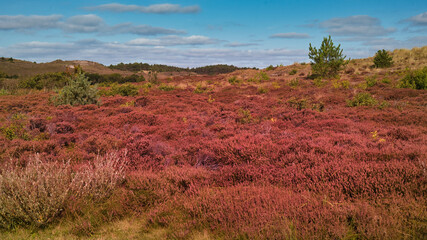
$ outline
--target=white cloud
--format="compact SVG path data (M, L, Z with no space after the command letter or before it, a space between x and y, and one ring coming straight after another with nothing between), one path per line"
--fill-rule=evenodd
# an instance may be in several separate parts
M64 22L61 25L62 29L67 32L89 33L97 32L102 31L102 29L108 28L104 22L103 19L98 16L91 14L87 15L81 15L73 16L69 18Z
M201 45L214 44L219 42L219 40L208 38L210 37L196 35L185 37L173 35L169 35L171 36L166 36L154 39L142 38L135 39L128 42L128 44L132 45L147 46L167 46L188 45Z
M0 30L13 30L36 29L42 29L57 28L59 22L62 18L62 15L50 15L46 16L32 15L28 16L20 15L13 16L5 15L0 15Z
M254 46L259 45L256 43L244 43L236 42L232 42L224 45L227 47L239 47Z
M108 35L121 34L127 34L144 35L148 36L166 34L182 34L186 33L185 31L152 26L148 25L134 25L130 23L125 23L114 25L107 25L101 17L93 14L86 15L80 15L72 16L65 20L64 21L62 15L36 16L28 16L18 15L16 16L0 15L0 30L11 30L20 31L24 30L57 29L63 30L64 32L71 33L95 33Z
M394 32L397 30L394 28L384 28L381 24L380 20L376 18L370 16L364 15L358 15L342 18L333 18L329 20L325 21L319 23L319 27L326 29L329 34L339 36L353 36L360 37L358 36L366 37L383 36Z
M303 39L311 37L308 35L310 34L302 33L288 32L290 33L279 33L271 35L270 38L276 38L293 39Z
M410 22L413 26L427 26L427 12L425 12L420 14L419 14L410 18L405 20L406 22Z
M129 33L137 35L144 35L148 36L151 35L172 34L185 34L186 32L182 30L168 29L159 27L155 27L148 25L134 25L130 23L125 23L121 24L115 25L111 27L104 31L105 34L125 33Z
M104 64L114 64L120 62L144 62L165 64L186 67L200 66L221 63L232 64L239 66L250 66L263 67L273 64L290 64L296 61L307 61L307 50L272 49L256 50L244 50L221 48L189 48L181 49L162 46L164 47L141 46L128 43L106 42L90 39L88 40L65 43L31 42L15 44L4 48L0 48L0 55L40 62L51 61L59 58L66 60L88 60L100 62Z
M127 5L116 3L112 3L110 4L105 4L97 6L90 7L86 7L83 9L90 10L99 10L103 11L122 12L134 12L147 13L160 14L183 13L196 13L200 11L200 6L188 6L184 7L180 5L176 4L158 4L147 6L131 5Z

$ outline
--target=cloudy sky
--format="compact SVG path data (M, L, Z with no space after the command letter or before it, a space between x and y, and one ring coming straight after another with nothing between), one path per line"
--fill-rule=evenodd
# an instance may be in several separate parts
M180 1L170 0L112 1L90 0L59 1L55 0L22 1L18 0L9 1L0 0L0 56L43 62L59 59L70 60L87 60L96 61L107 65L122 62L145 62L190 67L221 63L254 67L309 61L307 56L309 42L318 47L324 37L330 35L336 44L340 43L346 55L352 58L370 57L379 49L411 48L427 45L427 1L419 0L337 0L187 0Z

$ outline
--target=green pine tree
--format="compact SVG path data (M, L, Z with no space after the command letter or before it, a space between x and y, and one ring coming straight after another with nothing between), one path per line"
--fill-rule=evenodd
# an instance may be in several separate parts
M309 59L313 60L312 67L313 74L322 77L334 77L338 72L347 62L345 59L347 57L342 54L343 51L340 47L340 43L338 46L334 46L334 45L330 35L328 38L324 38L320 48L312 47L310 42L309 49Z
M96 86L91 86L91 84L87 77L81 72L72 76L69 80L68 84L60 91L58 95L53 97L53 102L56 106L61 105L80 105L95 104L99 104L98 95L98 91Z

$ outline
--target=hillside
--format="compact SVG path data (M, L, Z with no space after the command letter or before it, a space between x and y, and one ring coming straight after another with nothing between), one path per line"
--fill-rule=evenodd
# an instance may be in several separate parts
M26 77L33 76L39 74L55 72L61 72L65 71L68 65L80 65L84 71L91 73L106 74L119 73L125 75L129 75L133 73L124 71L117 70L113 70L101 64L95 62L78 60L72 61L68 61L56 60L52 62L44 63L36 63L22 60L14 59L12 62L7 59L2 59L0 62L0 71L8 74L9 75L17 75L20 77Z
M427 90L404 88L402 78L427 78L427 46L419 49L393 51L394 66L381 69L372 68L372 58L351 60L337 78L311 78L311 64L299 63L260 70L246 69L224 74L208 75L165 73L156 79L147 77L144 81L124 84L104 83L98 86L99 103L84 105L54 105L57 92L46 87L41 90L25 89L0 91L0 209L0 239L326 239L423 239L427 232ZM29 66L40 68L34 72L53 71L70 62L57 61L44 65L18 61L8 64L9 73L33 74ZM86 71L104 71L105 67L91 62L78 62Z

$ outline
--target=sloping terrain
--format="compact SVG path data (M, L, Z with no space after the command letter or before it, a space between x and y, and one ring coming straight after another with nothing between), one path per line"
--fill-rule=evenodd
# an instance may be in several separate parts
M129 75L133 73L117 70L113 70L101 64L95 62L78 60L72 61L68 61L56 60L52 62L44 63L37 63L15 59L14 58L12 62L7 59L0 59L0 71L5 73L9 75L16 75L20 77L28 77L33 76L39 74L55 72L61 72L66 71L67 66L74 65L80 65L84 71L91 73L106 74L118 73L126 75Z
M397 88L408 69L421 69L427 66L425 48L393 51L395 64L392 68L378 69L371 68L372 59L352 60L337 79L310 79L310 64L297 64L264 70L241 70L231 73L212 76L188 75L162 77L159 84L135 83L139 90L138 96L102 96L101 105L71 106L54 106L49 100L56 92L33 90L20 95L0 95L0 158L3 165L12 162L24 167L36 153L47 162L70 162L75 172L98 157L114 153L126 166L126 178L110 189L106 198L81 197L76 193L71 195L56 218L41 230L32 231L22 227L0 233L1 238L8 239L32 237L38 239L52 238L65 239L81 238L120 239L378 239L423 239L427 233L427 90ZM107 181L102 181L96 191L108 189Z

